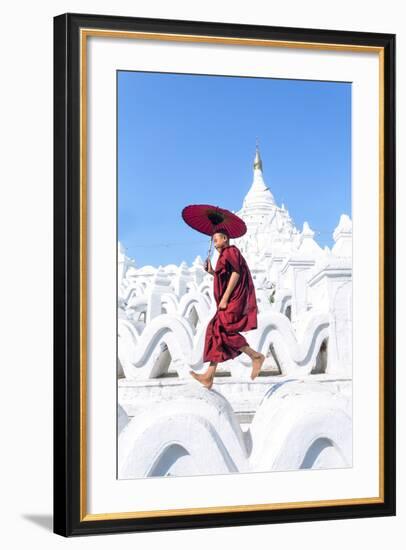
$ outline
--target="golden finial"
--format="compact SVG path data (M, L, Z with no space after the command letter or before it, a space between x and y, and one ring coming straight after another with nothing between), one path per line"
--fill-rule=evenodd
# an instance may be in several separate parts
M254 169L260 169L262 172L262 161L259 153L258 140L258 136L256 139L256 152L254 162Z

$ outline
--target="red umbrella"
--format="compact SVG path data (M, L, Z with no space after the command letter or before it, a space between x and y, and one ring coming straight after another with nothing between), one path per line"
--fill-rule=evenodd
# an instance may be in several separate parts
M182 211L182 217L189 226L198 231L212 237L214 233L223 231L227 233L230 238L237 238L245 234L247 230L245 222L235 214L228 210L219 207L206 204L185 206ZM212 239L210 246L208 255L210 254Z

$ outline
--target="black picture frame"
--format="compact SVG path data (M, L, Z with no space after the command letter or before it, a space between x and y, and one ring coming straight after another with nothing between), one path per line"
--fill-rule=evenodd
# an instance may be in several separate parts
M67 537L98 534L280 523L307 521L388 516L395 515L396 480L395 357L396 250L395 235L396 220L395 177L395 34L208 22L67 13L54 17L54 281L54 495L54 533ZM81 218L80 189L81 167L80 132L80 28L212 36L304 42L343 45L349 44L379 48L382 53L384 102L383 107L384 120L382 132L383 162L383 270L384 282L382 303L384 328L381 335L381 344L384 350L383 381L383 457L382 501L357 504L225 512L143 517L87 519L81 512L81 450L82 440L80 407L83 388L80 367L82 358L81 341L81 315L80 244Z

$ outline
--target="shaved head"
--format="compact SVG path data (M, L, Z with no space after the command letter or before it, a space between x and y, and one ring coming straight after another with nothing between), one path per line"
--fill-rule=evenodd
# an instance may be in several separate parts
M218 231L217 232L213 234L216 235L221 235L228 239L230 238L228 233L227 230L223 229Z

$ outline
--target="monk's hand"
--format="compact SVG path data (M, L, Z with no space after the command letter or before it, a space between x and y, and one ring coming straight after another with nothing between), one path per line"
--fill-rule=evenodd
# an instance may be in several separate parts
M204 268L208 273L212 273L213 271L213 270L210 259L207 259L204 264Z
M221 310L227 309L226 308L228 304L228 300L224 298L222 298L219 304L218 308Z

